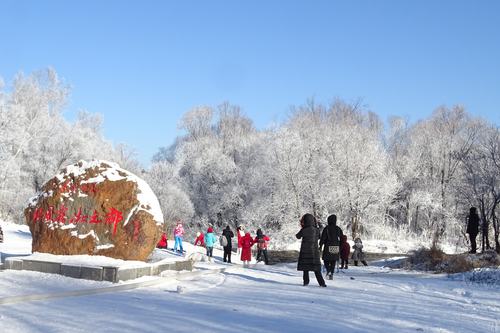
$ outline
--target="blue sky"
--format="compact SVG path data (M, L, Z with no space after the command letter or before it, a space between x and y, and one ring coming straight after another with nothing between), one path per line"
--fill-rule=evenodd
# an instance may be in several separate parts
M325 104L338 97L349 101L361 98L366 105L384 119L391 115L407 116L413 121L426 117L438 106L461 104L471 113L500 124L500 1L354 1L146 1L44 1L0 0L0 76L8 83L19 70L26 73L52 66L73 88L66 115L71 120L79 109L104 114L104 135L115 143L126 143L138 150L140 159L146 166L158 147L170 145L179 133L177 123L184 112L198 105L217 105L224 101L240 105L259 128L284 119L291 105L299 105L312 97Z

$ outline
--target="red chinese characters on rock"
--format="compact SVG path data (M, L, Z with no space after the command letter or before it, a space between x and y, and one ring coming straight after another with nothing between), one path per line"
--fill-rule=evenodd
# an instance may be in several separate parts
M40 222L51 223L55 222L63 224L69 223L70 224L77 224L82 223L97 224L104 223L112 226L112 235L116 235L118 224L123 221L123 213L120 211L112 207L104 216L100 216L95 209L91 215L86 214L83 212L81 207L76 211L72 217L68 219L67 214L68 208L63 205L57 209L52 206L44 211L42 208L36 208L33 214L33 222L35 223ZM142 222L136 220L133 222L134 228L134 240L138 239L141 223Z
M106 223L109 224L113 224L113 231L112 235L114 236L116 234L117 224L123 220L123 218L122 213L114 208L111 208L110 213L109 211L106 215Z
M61 193L75 193L78 191L80 191L84 193L91 193L96 194L97 192L96 184L94 183L86 183L78 185L73 183L68 182L70 181L65 181L64 183L59 186Z

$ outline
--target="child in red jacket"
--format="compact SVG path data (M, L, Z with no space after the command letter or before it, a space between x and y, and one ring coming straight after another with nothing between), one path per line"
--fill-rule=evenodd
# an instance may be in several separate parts
M242 245L241 260L243 263L243 267L248 267L251 260L251 248L254 244L254 240L251 236L249 232L248 231L242 239Z
M157 248L163 249L167 249L168 241L167 242L167 237L165 233L162 233L162 234L161 238L157 244Z
M198 245L202 247L205 247L204 238L204 234L200 232L197 232L197 238L195 240L194 245L196 246Z
M347 241L347 236L345 235L343 235L341 241L340 253L341 261L341 265L340 269L348 269L348 260L350 252L350 245Z

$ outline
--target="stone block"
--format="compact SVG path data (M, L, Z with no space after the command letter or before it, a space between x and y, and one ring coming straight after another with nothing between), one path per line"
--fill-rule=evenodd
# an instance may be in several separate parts
M179 271L186 270L191 271L192 269L192 262L191 260L188 260L184 261L179 261L175 262L175 270Z
M42 272L42 262L33 260L23 260L22 267L23 270L34 271Z
M40 261L41 267L41 268L40 272L47 273L56 274L60 274L61 272L61 263L49 262L44 261Z
M76 265L68 265L62 264L61 267L61 275L74 278L80 278L81 271L81 267Z
M103 269L103 280L105 281L114 282L112 283L118 282L117 277L117 267L109 266L104 266Z
M145 276L150 276L151 274L151 266L147 265L149 266L139 267L137 267L137 278Z
M22 260L14 258L7 258L4 263L4 269L21 270L22 270Z
M117 277L116 281L125 281L138 278L137 277L137 269L135 268L119 268L117 271Z
M160 274L160 272L159 265L157 265L153 264L151 267L151 275L156 276Z
M80 278L89 280L102 281L103 279L103 269L102 267L82 266L81 265Z

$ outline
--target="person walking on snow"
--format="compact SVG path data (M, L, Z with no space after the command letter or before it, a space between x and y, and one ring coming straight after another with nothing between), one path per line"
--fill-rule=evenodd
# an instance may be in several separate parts
M466 233L469 234L471 249L470 253L475 254L477 250L477 247L476 238L479 232L479 215L478 215L476 207L471 207L469 213L467 226Z
M230 230L230 228L228 224L224 230L223 229L222 237L225 237L225 244L226 245L222 244L224 253L223 258L223 262L226 262L231 263L232 242L232 238L234 237L234 233Z
M343 234L341 228L337 226L337 219L336 215L330 215L328 218L328 224L323 230L319 244L320 250L323 246L323 253L322 258L324 262L327 273L328 280L332 280L336 262L339 260L339 256L341 241Z
M213 252L213 248L216 242L216 238L213 232L213 228L211 227L209 227L205 236L205 243L207 256L210 258L212 258Z
M318 245L319 235L319 231L316 225L316 221L313 215L309 214L305 214L300 220L301 230L296 235L296 239L302 239L297 268L298 271L303 271L303 285L306 286L309 284L309 271L314 271L318 284L322 287L327 287L321 273L321 263Z
M240 255L241 255L242 245L242 239L244 236L245 235L243 226L241 225L239 225L237 229L237 238L238 242L237 247L237 254Z
M260 228L257 231L257 235L254 240L254 243L258 244L257 245L258 252L257 253L257 259L256 257L257 262L264 260L265 264L268 265L268 256L267 251L268 243L270 239L266 234L265 236Z
M366 265L367 267L367 262L366 262L364 254L362 250L363 249L363 245L361 240L358 236L354 241L355 243L353 246L354 251L352 257L355 266L358 266L358 261L361 261L365 267Z
M242 263L243 261L243 267L248 267L251 260L251 248L254 244L254 241L249 232L247 232L241 241L242 245L241 258Z
M198 245L202 247L205 247L204 236L205 235L201 232L197 232L196 238L194 244L196 246Z
M176 226L174 229L174 237L175 241L174 246L174 252L180 252L182 255L183 251L182 238L184 234L184 229L182 224L181 221L178 221Z
M343 269L348 269L348 260L350 252L350 245L347 240L347 236L343 234L342 238L340 250L341 266L340 268Z

